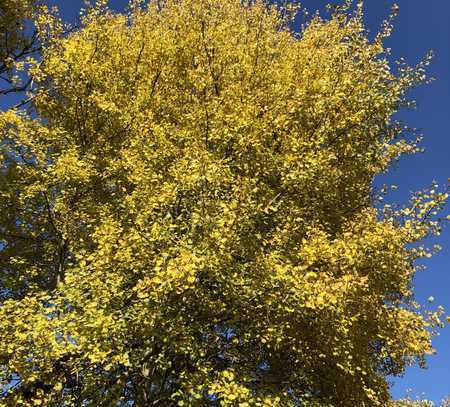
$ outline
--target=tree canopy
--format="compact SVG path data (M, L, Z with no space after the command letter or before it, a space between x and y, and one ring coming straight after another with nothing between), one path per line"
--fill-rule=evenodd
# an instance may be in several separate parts
M439 234L438 212L448 195L434 187L412 196L410 205L396 209L381 203L372 181L402 155L419 149L407 128L391 117L409 103L405 95L410 88L424 82L428 57L415 68L401 63L391 68L383 43L391 29L391 19L386 20L376 38L369 40L360 7L337 7L327 19L316 15L296 33L291 27L298 9L292 5L276 6L259 1L213 0L168 0L164 2L131 2L127 13L114 13L102 1L85 11L78 29L64 35L47 14L45 23L52 39L43 46L39 62L30 63L27 72L34 83L27 106L0 113L0 206L0 386L4 387L0 405L91 406L384 406L390 403L387 375L401 375L408 364L422 363L431 351L432 326L439 325L439 314L420 309L414 301L411 283L420 258L432 255L420 242L430 234Z

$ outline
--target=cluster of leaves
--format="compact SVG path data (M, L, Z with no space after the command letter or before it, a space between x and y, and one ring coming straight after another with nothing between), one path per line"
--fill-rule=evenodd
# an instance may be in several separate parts
M2 96L13 94L20 94L28 90L32 82L32 78L27 72L30 67L36 64L40 56L41 47L51 41L51 36L61 30L62 26L57 27L56 23L60 23L53 17L55 10L50 9L39 0L1 0L0 5L0 95L2 99L2 105L5 106L7 100ZM25 100L15 104L16 108L21 107L29 101ZM9 99L16 100L12 95Z
M37 7L36 0L3 0L0 4L0 80L1 82L0 95L4 95L13 92L25 90L28 84L21 83L19 77L13 75L16 63L23 63L23 60L38 52L37 37L37 31L31 34L29 32L32 28L26 25L32 19Z
M415 400L409 397L408 398L392 402L392 407L433 407L436 405L432 402L427 400L420 399ZM439 406L442 407L446 407L450 406L450 399L443 399Z
M41 61L28 70L35 83L29 113L15 108L0 114L2 178L0 185L0 384L4 389L0 405L93 406L188 406L385 406L390 400L386 375L400 375L409 363L423 363L424 356L432 352L429 327L439 323L439 315L424 316L412 299L411 286L416 260L429 252L412 244L439 230L433 213L442 207L447 194L434 191L414 198L409 210L376 209L372 180L402 155L418 149L391 116L406 104L405 92L423 81L428 58L414 69L402 65L393 73L382 43L391 30L389 20L372 43L366 36L361 9L338 8L327 20L315 15L299 34L289 29L296 7L277 8L259 1L211 0L167 0L164 4L132 2L126 14L114 13L102 2L84 12L79 30L61 36L58 22L45 23L54 30L53 39L43 48Z

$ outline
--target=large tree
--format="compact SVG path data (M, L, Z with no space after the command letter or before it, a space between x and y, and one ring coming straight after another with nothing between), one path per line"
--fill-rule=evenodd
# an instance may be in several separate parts
M327 20L316 16L298 33L291 30L296 8L271 6L258 1L214 0L170 0L143 5L134 1L126 14L115 14L102 3L84 13L80 28L69 35L58 35L43 49L42 62L29 69L35 83L30 110L9 110L0 115L2 167L0 230L0 375L4 388L1 405L92 406L308 406L384 406L390 401L386 376L401 374L408 363L420 363L431 350L429 326L440 321L435 313L427 317L413 302L411 283L417 259L430 253L416 243L440 229L434 214L443 204L447 195L434 189L413 196L410 206L396 210L379 205L372 181L402 155L418 149L405 128L391 118L404 104L407 90L424 81L425 60L414 69L403 65L391 69L382 43L392 27L389 19L374 40L369 42L360 9L337 8Z

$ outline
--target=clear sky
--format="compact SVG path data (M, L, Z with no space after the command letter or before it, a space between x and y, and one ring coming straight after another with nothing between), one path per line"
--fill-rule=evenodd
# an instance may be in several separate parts
M398 190L389 198L398 202L407 202L410 192L428 187L433 179L444 188L450 175L450 42L450 0L397 0L401 12L396 21L395 30L387 45L392 48L394 58L404 57L409 64L415 64L431 48L436 55L430 69L430 74L437 79L430 85L416 89L412 94L418 103L418 110L400 113L399 117L412 127L416 127L423 132L425 153L406 158L381 181L398 185ZM425 394L427 398L436 402L450 393L450 326L433 341L438 354L428 359L428 369L410 368L404 377L393 379L392 394L397 398L405 395L405 390L412 388L415 395ZM435 298L434 304L444 306L450 313L450 273L448 265L450 261L450 224L437 241L443 248L442 252L426 262L428 270L418 274L415 280L416 294L419 301L425 304L431 295ZM393 0L366 0L364 5L368 29L375 33L383 18L387 16ZM75 22L83 4L83 0L52 0L60 9L62 17L67 21ZM302 5L310 11L321 9L331 0L303 0ZM111 6L119 10L125 6L127 0L111 0Z

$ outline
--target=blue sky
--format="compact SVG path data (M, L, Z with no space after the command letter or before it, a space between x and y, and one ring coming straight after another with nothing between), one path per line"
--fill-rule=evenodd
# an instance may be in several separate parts
M434 52L435 56L429 72L436 79L432 84L416 89L412 94L419 104L417 110L400 113L399 117L412 127L418 128L425 136L423 146L426 150L424 154L417 155L403 159L398 166L382 179L382 182L397 184L399 189L389 197L396 202L407 202L410 192L428 187L433 180L444 187L450 174L450 109L449 105L450 91L450 0L397 0L401 12L396 20L395 30L392 36L387 42L387 46L391 47L395 58L403 57L411 64L417 63L431 48ZM438 354L428 359L428 369L410 368L404 377L393 380L392 394L397 398L405 395L406 389L412 389L415 395L425 394L427 398L436 402L450 393L450 326L433 341ZM425 304L427 298L432 295L435 299L434 303L443 305L450 313L450 274L448 268L450 261L450 226L437 240L443 247L442 252L426 262L428 270L418 274L415 280L416 294L419 301ZM387 16L393 2L389 0L366 0L365 5L367 27L375 33L383 18ZM60 9L62 17L67 21L75 21L83 4L83 0L52 0ZM329 1L317 0L303 0L302 5L310 11L318 9L322 10ZM110 0L111 7L121 10L126 4L127 0Z

